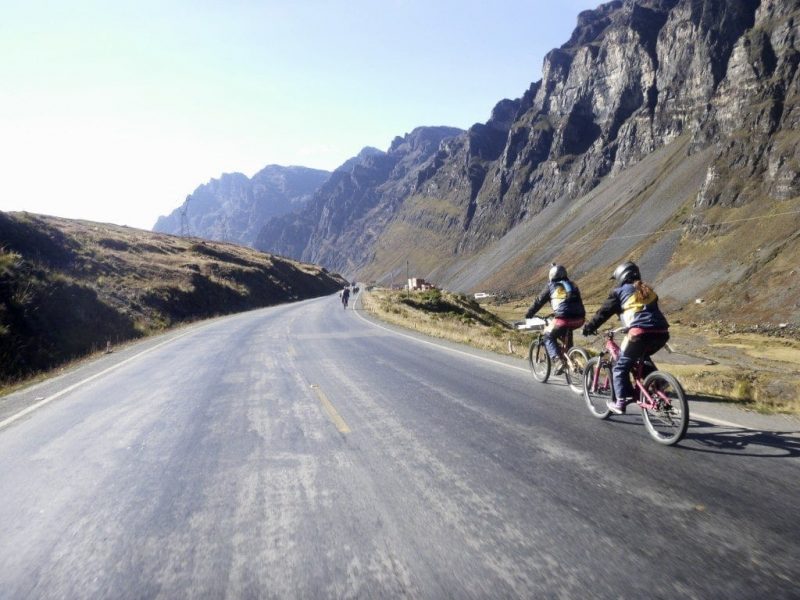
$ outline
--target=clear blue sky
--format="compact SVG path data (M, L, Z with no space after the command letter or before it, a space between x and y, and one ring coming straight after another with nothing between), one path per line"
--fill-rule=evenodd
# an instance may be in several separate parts
M331 170L368 145L386 150L392 139L422 125L446 125L464 128L487 119L497 100L519 97L540 75L544 54L568 40L580 11L598 6L598 0L480 0L53 0L49 2L5 0L0 21L0 210L20 210L151 228L158 216L173 211L197 186L222 173L238 171L250 176L267 164L300 165Z

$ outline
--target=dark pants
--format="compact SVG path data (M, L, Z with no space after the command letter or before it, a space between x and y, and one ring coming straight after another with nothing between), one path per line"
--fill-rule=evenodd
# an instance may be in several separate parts
M621 353L613 368L613 379L614 391L617 399L633 397L633 388L629 375L631 369L636 361L641 358L645 358L644 376L657 369L650 358L650 356L665 346L670 337L668 332L660 333L645 333L634 336L626 336L621 345Z
M559 358L559 352L557 344L555 340L567 334L569 335L567 343L568 348L572 346L572 331L581 327L584 323L584 318L563 318L559 317L554 319L544 331L544 344L552 361Z

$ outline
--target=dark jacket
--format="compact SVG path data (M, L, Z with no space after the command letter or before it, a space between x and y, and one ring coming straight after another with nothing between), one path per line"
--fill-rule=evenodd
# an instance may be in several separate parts
M658 306L658 297L654 292L642 302L637 301L635 295L635 288L633 283L625 283L611 291L608 297L602 306L587 324L585 328L595 331L606 321L615 314L619 315L623 325L629 328L638 328L646 330L666 331L670 325Z
M549 282L535 300L526 313L526 317L529 318L536 314L547 302L550 302L555 317L564 318L580 318L585 317L585 309L583 305L579 288L572 282L568 279L563 279Z

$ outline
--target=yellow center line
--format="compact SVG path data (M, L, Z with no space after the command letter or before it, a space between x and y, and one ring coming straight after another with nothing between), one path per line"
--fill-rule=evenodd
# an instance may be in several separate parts
M350 428L344 420L339 414L323 390L316 384L311 384L311 388L315 391L323 407L340 433L350 433Z

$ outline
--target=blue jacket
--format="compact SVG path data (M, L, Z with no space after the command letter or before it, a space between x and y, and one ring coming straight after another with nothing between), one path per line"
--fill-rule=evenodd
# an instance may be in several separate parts
M637 300L635 294L635 287L633 283L626 283L612 290L604 303L587 325L587 329L596 330L607 320L615 314L619 315L623 325L629 328L636 328L666 331L669 327L668 321L658 307L658 296L653 292L641 302Z
M568 279L563 279L549 282L527 311L526 316L533 316L549 301L555 317L562 318L580 318L585 317L585 309L583 305L579 287Z

